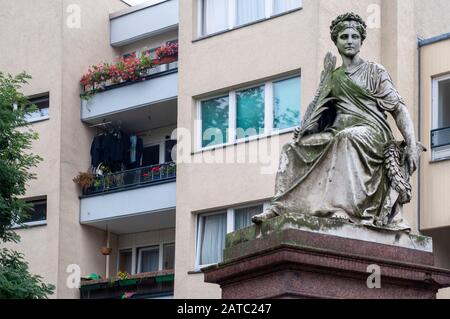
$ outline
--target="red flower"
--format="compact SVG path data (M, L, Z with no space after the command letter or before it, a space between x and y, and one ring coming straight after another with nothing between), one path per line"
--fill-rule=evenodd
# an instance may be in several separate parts
M151 169L151 170L153 173L157 173L160 172L161 168L158 166L156 166Z

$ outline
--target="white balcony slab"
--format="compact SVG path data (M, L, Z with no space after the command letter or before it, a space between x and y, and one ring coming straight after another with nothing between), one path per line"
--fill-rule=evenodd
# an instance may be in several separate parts
M87 101L81 99L81 119L86 122L95 124L95 120L101 119L108 115L114 114L125 111L134 109L145 106L171 100L177 98L178 94L178 72L172 72L172 73L160 75L145 81L137 82L107 90L94 95Z
M80 220L81 224L90 224L94 225L101 222L108 221L113 221L118 219L129 218L150 214L159 214L165 211L173 211L176 206L176 181L164 183L123 191L109 193L93 196L81 198L80 209Z
M132 7L110 15L110 34L112 46L123 46L145 38L151 37L177 29L179 21L179 0L169 0L158 3L148 2L141 5Z

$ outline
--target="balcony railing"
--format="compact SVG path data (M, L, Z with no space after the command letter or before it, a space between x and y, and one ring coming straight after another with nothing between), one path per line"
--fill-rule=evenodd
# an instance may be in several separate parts
M167 181L176 180L176 164L173 162L144 167L115 173L114 173L96 177L92 186L86 189L83 193L83 195L90 195L110 192L120 190L125 190L132 187L142 186Z
M431 133L431 148L433 149L445 146L450 146L450 127L444 127L446 128L441 128L432 130Z
M89 97L95 94L105 91L143 81L149 80L155 77L163 75L167 73L172 73L178 70L178 56L157 60L153 60L152 63L154 63L151 67L142 69L137 79L135 80L131 79L125 80L120 80L114 83L112 80L108 80L100 82L96 82L92 85L82 85L82 89L83 93L80 95L84 99L89 99Z
M164 270L150 273L145 273L134 275L130 275L127 279L113 278L85 281L87 280L82 281L80 287L81 299L142 299L168 297L173 296L174 288L174 270Z

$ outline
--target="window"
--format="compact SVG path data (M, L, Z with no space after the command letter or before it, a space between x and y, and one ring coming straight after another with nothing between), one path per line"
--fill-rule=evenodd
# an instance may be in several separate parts
M250 22L262 19L265 17L265 0L236 0L236 24L239 25L250 23Z
M163 141L158 142L154 142L158 144L149 144L144 146L143 153L142 162L141 166L144 167L166 163L173 162L172 153L173 148L176 146L177 142L178 141L174 140L167 139ZM170 138L169 136L165 138Z
M125 271L129 274L133 273L132 272L132 250L130 249L126 249L128 250L121 250L119 253L119 265L118 270L121 271Z
M172 152L177 143L177 141L175 140L166 140L165 143L165 163L174 162L175 160L176 159L172 156Z
M46 199L40 199L42 200L28 201L28 203L32 205L32 207L28 213L28 216L22 220L22 223L30 226L37 225L45 224L45 222L47 218L47 203Z
M236 92L236 115L237 139L258 135L264 133L264 124L265 120L264 111L265 105L264 98L264 86L258 87Z
M235 28L236 27L264 19L296 9L301 8L301 0L199 0L199 36L204 36Z
M432 126L431 137L432 159L437 160L446 158L450 158L450 74L433 80L433 89Z
M144 148L143 153L142 166L145 167L160 164L160 146L161 145L157 144L156 145L152 145Z
M234 229L237 230L249 227L252 225L251 218L255 215L262 213L263 209L263 205L259 205L257 206L253 206L244 208L236 209L234 212Z
M223 257L223 250L225 247L226 234L243 228L251 226L251 217L263 211L264 205L260 204L247 207L226 210L208 214L203 214L198 216L197 233L197 250L196 263L197 267L209 265L222 261Z
M301 0L273 0L273 13L274 15L279 14L301 7Z
M136 247L119 250L117 265L117 271L125 271L130 274L134 274L159 271L164 270L173 270L175 261L175 243L162 243L141 247Z
M229 97L225 96L204 101L201 102L202 135L202 147L216 145L226 143L228 140L227 133L228 135L229 119Z
M175 244L167 244L163 246L163 269L166 270L171 269L175 269Z
M211 34L228 29L229 21L228 22L229 0L202 0L202 13L201 15L202 19L202 23L203 35Z
M45 94L41 95L30 98L29 97L29 101L30 107L35 105L36 109L36 110L32 112L27 113L25 117L26 121L30 122L34 122L44 120L49 118L49 101L50 101L48 92Z
M282 130L288 128L296 126L299 124L300 114L299 104L300 98L300 77L294 78L276 82L273 85L273 106L274 124L274 128Z
M159 269L159 246L153 246L155 247L150 247L142 248L138 249L138 268L137 273L141 273L158 271Z
M300 76L295 76L236 91L232 91L226 96L198 101L198 114L201 128L199 132L198 148L207 148L222 144L231 143L255 136L268 135L273 133L291 129L299 125L300 121Z

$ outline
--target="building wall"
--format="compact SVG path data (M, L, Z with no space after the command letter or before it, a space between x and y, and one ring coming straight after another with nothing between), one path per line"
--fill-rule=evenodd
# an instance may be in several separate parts
M65 283L68 275L66 271L67 266L71 264L79 264L83 276L94 272L105 276L105 257L100 254L99 249L106 244L106 235L103 231L79 225L80 203L78 186L71 180L81 171L87 171L90 164L90 147L95 131L80 121L80 89L79 80L89 66L107 60L112 60L118 53L109 45L109 14L126 7L123 3L117 0L102 0L98 1L80 0L63 0L64 8L74 4L78 5L81 10L81 28L70 28L65 25L63 27L63 70L62 89L63 95L60 133L61 137L61 176L60 231L58 291L58 298L78 298L79 294L78 289L68 289ZM69 18L68 14L64 14L65 20Z
M20 245L7 245L23 253L30 266L30 272L43 276L45 283L57 284L59 231L60 171L60 140L59 131L61 120L61 100L62 42L60 22L62 18L62 6L58 2L50 0L36 1L29 1L23 0L13 1L1 0L0 36L2 40L0 51L2 58L0 62L0 70L5 73L16 74L24 70L34 78L24 87L23 92L28 95L50 92L50 119L31 125L32 129L39 134L39 140L33 143L33 153L40 155L44 159L33 172L37 173L37 179L29 183L26 198L47 195L47 225L16 231L22 238Z
M421 139L425 145L429 150L423 157L421 164L421 181L423 185L421 195L421 229L425 230L442 227L450 227L450 200L446 194L450 181L450 161L432 162L430 141L432 107L432 80L433 78L450 72L450 41L447 40L426 46L421 49L421 87L422 91L421 108L422 112L421 123Z
M195 133L196 98L224 90L254 83L278 74L301 70L301 109L302 115L314 95L323 65L323 58L330 49L336 56L337 52L329 36L329 24L338 14L352 10L366 17L366 8L375 1L307 1L303 2L303 9L283 16L198 41L194 41L196 37L196 1L180 2L180 36L179 109L178 120L179 128L186 128ZM195 270L196 213L267 199L273 195L275 176L281 146L291 139L291 134L285 134L279 138L279 144L272 153L273 170L271 174L262 174L258 164L192 164L182 163L178 165L177 196L177 225L175 298L220 298L220 289L215 285L203 284L203 274L187 274ZM368 38L362 50L362 55L372 61L380 62L381 34L380 29L368 29ZM246 144L225 148L229 152L243 151ZM211 156L214 152L197 153L190 159L197 160L204 156ZM250 142L248 147L256 146L257 142Z
M37 180L31 182L28 188L26 198L47 195L47 226L17 231L22 238L21 243L11 247L24 253L32 272L43 276L45 281L56 285L57 289L52 298L78 298L78 289L68 289L66 285L67 276L66 267L70 264L79 264L84 274L95 272L104 267L104 258L97 256L100 243L104 243L104 233L83 227L79 223L79 207L78 190L71 179L80 171L87 171L89 160L88 155L92 134L80 120L80 91L79 80L89 65L97 62L107 56L113 56L113 52L109 45L109 13L127 7L120 0L81 1L57 1L53 0L31 1L24 0L12 1L2 0L0 4L2 8L0 23L2 59L0 63L0 70L15 74L25 69L34 78L24 90L26 96L50 91L50 119L30 126L41 136L34 144L32 151L45 159L36 169ZM70 5L76 5L80 8L81 28L69 28L67 21L73 12L69 12Z

